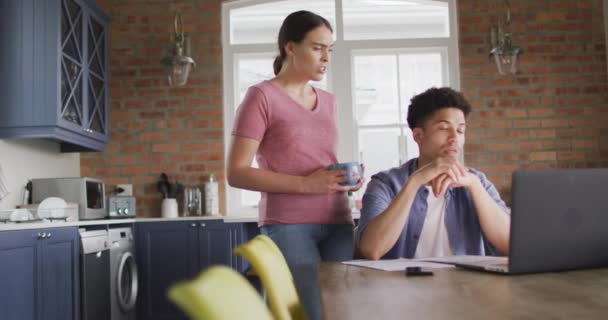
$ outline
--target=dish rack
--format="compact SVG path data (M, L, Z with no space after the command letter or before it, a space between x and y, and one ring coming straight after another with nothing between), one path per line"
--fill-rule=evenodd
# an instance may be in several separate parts
M67 203L64 207L58 208L47 208L39 209L38 204L22 205L14 209L4 209L0 210L0 222L7 223L45 222L50 222L61 221L65 222L76 221L78 220L78 203Z

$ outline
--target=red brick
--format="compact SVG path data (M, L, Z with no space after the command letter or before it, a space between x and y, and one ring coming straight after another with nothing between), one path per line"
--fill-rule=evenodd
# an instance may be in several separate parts
M571 142L574 149L596 149L600 146L597 140L575 140Z
M154 164L164 162L167 158L167 156L166 155L158 154L145 154L141 156L143 164Z
M139 140L142 141L166 141L167 139L167 133L163 132L147 132L145 133L141 133L139 136Z
M136 163L136 156L134 155L114 155L108 158L108 162L118 166L125 165L131 165Z
M198 161L204 162L212 160L223 160L223 154L215 153L211 154L202 154L198 156L195 157L195 160Z
M180 146L177 144L160 143L158 144L153 144L152 147L152 152L161 153L168 153L175 152L179 151Z
M546 151L542 152L535 152L531 153L530 158L531 160L536 161L551 161L556 160L556 152L552 151Z
M584 160L585 158L585 153L583 152L565 151L562 151L558 152L558 160L562 161L567 160Z

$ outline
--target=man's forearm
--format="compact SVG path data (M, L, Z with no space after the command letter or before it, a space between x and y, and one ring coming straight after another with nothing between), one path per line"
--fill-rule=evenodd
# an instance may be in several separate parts
M504 255L509 255L510 224L510 218L498 204L492 198L484 187L480 180L478 180L470 189L474 204L476 208L481 227L488 240Z
M361 253L368 259L375 260L379 259L391 249L397 241L407 220L413 202L419 187L414 181L410 180L404 187L386 210L369 222L362 236L360 244Z

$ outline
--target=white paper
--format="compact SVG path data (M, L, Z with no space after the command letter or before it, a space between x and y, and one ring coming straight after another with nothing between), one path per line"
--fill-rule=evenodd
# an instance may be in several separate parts
M399 258L401 259L379 260L357 260L347 261L341 262L344 264L363 267L386 271L403 271L407 267L413 267L436 268L448 268L454 266L447 264L435 263L421 260L417 259L411 259Z

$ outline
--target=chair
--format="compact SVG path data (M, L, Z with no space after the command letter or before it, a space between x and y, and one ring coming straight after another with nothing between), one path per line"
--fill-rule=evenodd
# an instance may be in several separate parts
M273 316L278 320L299 320L308 319L305 310L296 290L292 275L284 257L280 250L270 238L264 235L258 235L253 239L246 243L234 249L234 253L244 257L253 267L256 273L259 277L264 287Z
M168 293L169 298L177 305L192 319L200 320L205 319L227 320L232 319L249 319L270 320L274 319L260 296L241 274L225 266L213 266L202 272L198 277L191 281L181 282L171 287Z

